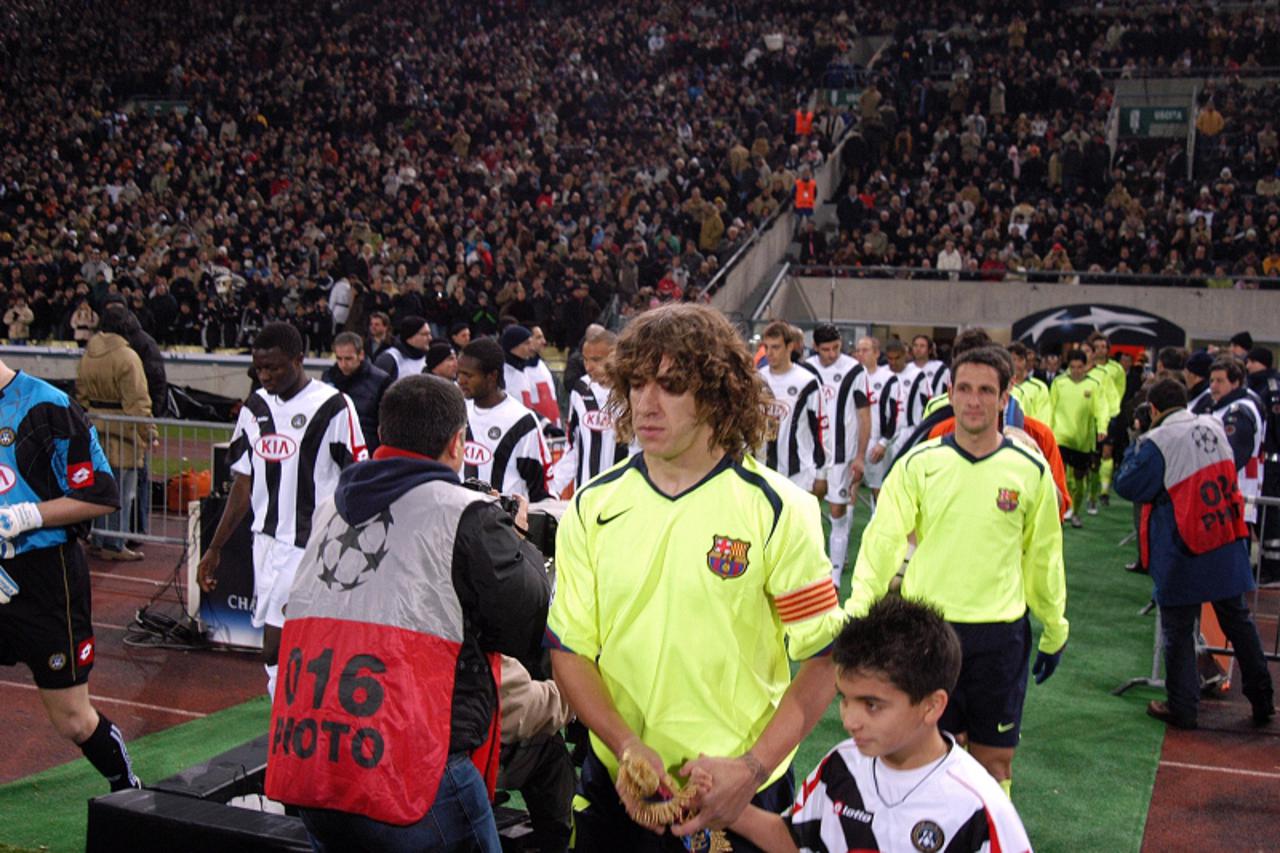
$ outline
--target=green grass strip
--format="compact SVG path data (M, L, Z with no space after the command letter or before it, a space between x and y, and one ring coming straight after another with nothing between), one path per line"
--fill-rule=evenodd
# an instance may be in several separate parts
M80 851L84 850L88 799L107 793L106 783L87 761L79 759L0 787L0 842L19 850ZM268 724L269 706L265 695L200 719L131 741L129 747L135 771L144 782L160 780L239 745L265 731Z

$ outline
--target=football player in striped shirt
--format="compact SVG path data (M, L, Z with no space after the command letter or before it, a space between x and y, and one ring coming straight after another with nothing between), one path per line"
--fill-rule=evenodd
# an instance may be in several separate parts
M552 495L560 495L571 483L578 489L602 472L631 455L633 446L619 439L614 428L609 402L610 393L605 365L616 344L616 335L602 327L596 326L588 330L581 349L586 375L575 384L570 394L568 426L568 448L555 465L551 488Z
M938 725L954 690L961 668L961 647L955 632L930 605L893 596L880 599L863 618L846 623L833 648L842 724L850 737L830 751L803 783L792 807L780 816L750 806L731 827L767 850L824 853L879 850L887 853L944 850L954 853L1029 852L1029 840L1015 808L984 768Z
M548 474L550 461L535 414L502 389L505 353L496 339L478 338L466 345L458 359L457 383L466 400L468 415L467 443L465 447L463 476L467 479L479 479L501 494L525 496L531 503L548 498Z
M821 425L823 416L821 383L815 370L807 365L803 367L792 362L793 329L784 321L775 321L766 328L762 336L768 365L759 373L773 399L766 403L769 424L762 450L768 467L781 473L806 491L812 492L820 470L824 468L826 461Z
M557 539L557 588L546 631L557 683L592 737L574 806L578 850L656 850L658 837L632 820L613 783L624 753L672 774L703 772L710 781L695 819L673 829L684 834L731 822L749 802L777 812L791 802L790 757L834 697L834 673L825 652L843 624L823 547L819 505L813 497L751 456L765 429L762 390L745 344L722 314L707 306L681 302L650 310L629 322L606 369L620 407L615 421L621 434L635 437L643 451L591 481L576 496L562 518ZM758 849L731 834L733 850L744 853ZM801 664L793 679L788 659Z
M251 625L263 628L263 658L267 674L269 694L274 694L280 634L284 623L284 607L311 531L312 516L317 504L334 491L343 468L369 457L357 414L349 398L332 386L308 378L303 367L303 345L298 329L287 323L267 324L253 341L253 368L262 387L252 393L240 411L228 456L235 479L210 545L198 565L198 582L206 593L214 590L223 549L248 510L252 512L255 601Z
M867 390L867 375L865 369L857 360L842 352L840 332L833 325L821 325L814 329L814 341L817 352L807 363L817 370L823 383L824 411L827 415L823 433L828 437L830 464L818 478L826 484L819 487L830 507L830 531L828 550L832 565L833 581L838 589L846 561L857 491L863 475L866 449L870 435L871 410Z

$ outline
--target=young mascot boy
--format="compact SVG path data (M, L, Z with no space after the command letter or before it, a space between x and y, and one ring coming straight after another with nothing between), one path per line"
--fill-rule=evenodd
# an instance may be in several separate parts
M961 648L955 632L931 606L890 595L877 602L863 618L849 621L835 642L833 654L842 722L850 737L828 753L804 783L791 810L781 816L751 806L731 828L767 851L814 851L878 850L885 851L1030 851L1029 841L1014 807L994 778L937 725L961 670Z

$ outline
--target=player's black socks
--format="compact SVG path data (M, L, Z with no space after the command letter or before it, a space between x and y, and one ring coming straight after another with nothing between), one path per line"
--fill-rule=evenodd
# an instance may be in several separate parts
M129 788L141 788L141 783L133 772L130 757L121 732L105 715L99 713L100 721L92 735L85 741L79 745L86 758L108 781L113 792Z

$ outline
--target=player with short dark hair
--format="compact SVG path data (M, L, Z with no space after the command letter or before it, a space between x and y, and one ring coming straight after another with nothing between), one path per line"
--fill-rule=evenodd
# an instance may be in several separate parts
M983 766L938 727L961 672L962 651L958 636L935 609L926 603L890 596L875 603L863 618L851 620L840 633L833 650L842 724L850 737L828 753L804 782L792 808L781 816L751 808L733 828L770 851L839 852L861 850L946 850L950 851L1029 850L1029 841L1015 809Z
M503 390L502 383L505 359L503 349L494 339L486 337L469 342L463 349L458 360L457 383L466 400L469 423L463 477L481 479L501 494L520 495L533 502L547 498L550 461L535 414Z
M858 488L864 476L866 448L871 435L871 411L866 368L859 362L843 352L840 332L832 325L820 325L814 329L813 338L817 353L808 360L821 379L826 420L823 431L830 451L829 465L817 478L826 484L818 488L830 507L830 528L828 551L831 560L833 581L839 589L846 560Z
M1058 375L1050 389L1053 432L1068 471L1068 487L1072 508L1067 517L1073 529L1083 527L1081 515L1084 511L1087 481L1092 465L1093 455L1109 421L1108 394L1097 377L1089 375L1089 356L1081 350L1072 350L1067 355L1067 371Z
M917 445L891 469L875 512L863 535L846 609L857 618L885 594L908 549L908 534L914 531L918 543L902 584L902 595L934 602L959 633L965 656L960 681L942 720L944 730L966 735L972 753L1002 785L1009 785L1027 684L1031 637L1028 610L1044 625L1033 672L1039 684L1054 672L1067 641L1066 592L1056 486L1045 458L1001 433L1000 414L1006 408L1011 370L1008 355L999 347L980 347L963 353L953 364L953 384L950 395L956 421L955 433Z
M0 363L0 423L0 590L0 666L24 664L30 669L47 716L60 736L75 743L115 790L139 786L120 730L91 704L87 683L96 656L89 573L77 536L86 535L89 521L108 515L119 506L118 488L94 429L77 403L51 384Z
M268 323L253 342L253 371L261 384L240 410L228 456L235 478L209 547L199 562L197 578L206 594L216 589L223 548L247 512L252 512L255 602L251 625L263 628L263 653L268 693L274 693L284 604L311 531L312 516L317 504L333 491L342 469L369 456L359 420L350 398L329 384L309 380L303 367L303 348L300 334L290 323Z
M783 321L773 321L762 334L768 364L758 372L771 398L765 405L769 425L762 448L765 464L782 474L806 491L812 492L826 461L826 451L823 445L822 424L824 417L822 382L810 365L794 363L792 345L796 338L792 327Z

